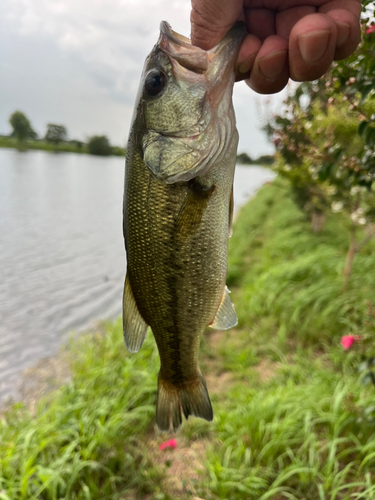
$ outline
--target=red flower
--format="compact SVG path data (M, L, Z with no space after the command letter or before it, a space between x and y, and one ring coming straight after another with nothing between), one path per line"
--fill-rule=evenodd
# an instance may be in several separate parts
M375 24L374 24L370 26L366 29L366 32L365 30L366 35L371 34L374 32L375 32Z
M350 335L346 335L348 336L343 336L341 339L341 344L345 350L348 350L352 346L355 341L360 340L361 337L360 336Z
M170 440L163 442L159 447L159 449L163 451L164 450L168 448L175 449L177 448L177 443L176 439L170 439Z

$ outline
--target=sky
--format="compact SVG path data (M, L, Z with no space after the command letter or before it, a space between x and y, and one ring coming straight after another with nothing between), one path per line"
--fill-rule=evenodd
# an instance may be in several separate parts
M186 36L190 35L190 0L88 0L0 0L0 134L10 134L9 116L16 110L24 112L39 136L44 136L47 123L63 124L67 127L69 138L83 140L93 135L107 135L112 144L122 145L126 144L134 102L145 58L158 39L160 20L167 20L174 30ZM253 157L274 152L261 128L268 116L279 109L285 93L269 96L259 96L242 82L235 85L234 102L240 139L238 152L246 152Z

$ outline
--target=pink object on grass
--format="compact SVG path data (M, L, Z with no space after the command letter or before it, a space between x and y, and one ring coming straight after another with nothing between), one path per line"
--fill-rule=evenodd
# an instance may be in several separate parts
M365 33L367 34L367 35L372 33L375 32L375 24L374 24L370 26L366 29Z
M355 341L360 340L360 336L350 335L346 335L348 336L343 336L341 339L341 344L345 350L347 350L353 345Z
M176 439L170 439L170 440L163 442L159 447L159 449L163 451L164 450L169 448L172 449L176 449L177 447L177 443Z

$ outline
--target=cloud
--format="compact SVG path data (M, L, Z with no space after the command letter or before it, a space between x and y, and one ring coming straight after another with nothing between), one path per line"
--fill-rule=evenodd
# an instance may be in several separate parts
M2 76L0 83L0 132L5 132L8 126L6 122L10 112L17 108L30 113L30 119L43 134L46 122L53 121L66 124L71 135L82 138L95 133L105 133L116 143L124 143L130 123L133 105L144 61L158 37L160 20L166 19L172 25L173 29L185 35L189 35L190 0L149 0L145 2L136 0L0 0L0 65ZM263 153L268 147L264 135L259 130L259 115L255 102L264 101L245 86L236 85L235 100L237 110L242 149L247 151L251 148Z
M15 30L24 37L46 36L52 38L61 50L80 59L86 70L96 80L99 85L120 95L135 94L137 87L137 79L142 68L143 61L157 39L160 20L166 16L174 26L178 24L185 30L189 28L189 2L171 2L167 0L149 0L143 4L134 0L65 0L61 1L39 0L4 0L8 7L7 18L13 25ZM182 24L181 19L186 19Z

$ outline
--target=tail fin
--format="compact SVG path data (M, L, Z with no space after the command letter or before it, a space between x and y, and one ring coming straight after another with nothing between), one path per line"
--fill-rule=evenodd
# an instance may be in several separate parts
M187 419L191 415L205 419L209 421L213 420L213 412L204 378L202 374L197 374L197 378L187 382L182 383L177 386L163 380L159 372L158 385L158 393L156 415L156 422L160 430L165 431L169 431L173 426L173 431L177 431L182 423L182 412Z

